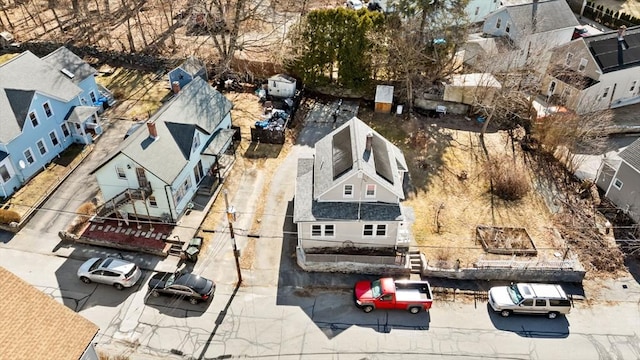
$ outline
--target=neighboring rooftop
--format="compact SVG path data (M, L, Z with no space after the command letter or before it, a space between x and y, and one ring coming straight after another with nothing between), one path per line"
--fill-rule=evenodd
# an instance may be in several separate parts
M92 76L96 73L95 69L71 51L64 47L61 47L41 59L46 62L77 84L88 77Z
M539 33L576 26L580 25L566 1L562 0L548 0L535 2L531 0L503 1L503 6L496 11L502 11L504 8L508 12L516 27L521 31L533 33Z
M619 157L626 162L636 170L640 171L640 138L628 146L623 151L619 153Z
M98 326L56 301L50 296L35 288L4 268L0 267L0 293L4 295L0 297L0 306L3 314L0 318L0 348L3 359L21 360L32 359L78 360L89 346L99 330Z
M627 29L623 38L624 40L619 43L617 30L583 38L589 49L593 55L603 73L606 73L631 67L640 66L640 25Z

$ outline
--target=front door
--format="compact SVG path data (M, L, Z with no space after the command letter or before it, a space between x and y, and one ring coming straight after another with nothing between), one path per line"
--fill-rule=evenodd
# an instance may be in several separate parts
M200 183L201 180L204 176L202 161L200 160L194 169L194 174L196 182L196 185Z

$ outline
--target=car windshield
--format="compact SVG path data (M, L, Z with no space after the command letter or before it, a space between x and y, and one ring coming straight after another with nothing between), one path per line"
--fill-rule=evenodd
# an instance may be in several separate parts
M372 297L375 298L379 297L380 296L382 292L379 279L375 281L373 281L371 285Z
M99 258L90 266L89 271L92 271L98 268L102 262L104 260L101 258Z
M174 274L171 274L169 278L166 281L165 286L167 287L171 286L174 283L176 276L175 272Z
M518 290L516 285L512 285L507 288L509 295L511 298L514 304L518 304L524 299L523 297Z

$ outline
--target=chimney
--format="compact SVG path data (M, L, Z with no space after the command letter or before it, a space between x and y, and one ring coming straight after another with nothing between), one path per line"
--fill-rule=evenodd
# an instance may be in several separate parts
M366 136L365 149L366 152L371 152L372 146L372 141L373 135L370 131Z
M626 27L627 26L624 25L620 26L617 32L617 55L618 65L621 66L625 63L624 62L623 51L628 49L628 45L625 40L624 36L626 32Z
M174 94L178 94L181 89L180 88L180 83L177 81L173 81L172 84L172 89Z
M156 128L155 121L147 121L146 123L148 128L149 136L154 140L158 138L157 130Z

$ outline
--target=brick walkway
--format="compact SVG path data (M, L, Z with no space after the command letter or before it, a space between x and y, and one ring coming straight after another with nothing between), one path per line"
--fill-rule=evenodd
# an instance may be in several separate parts
M127 226L124 222L120 222L113 220L106 220L103 222L97 223L92 223L84 232L81 236L93 239L135 246L141 248L157 249L162 250L165 246L165 241L173 230L173 226L162 224L153 224L153 228L150 230L150 224L146 223L141 223L139 229L137 223L130 223Z

